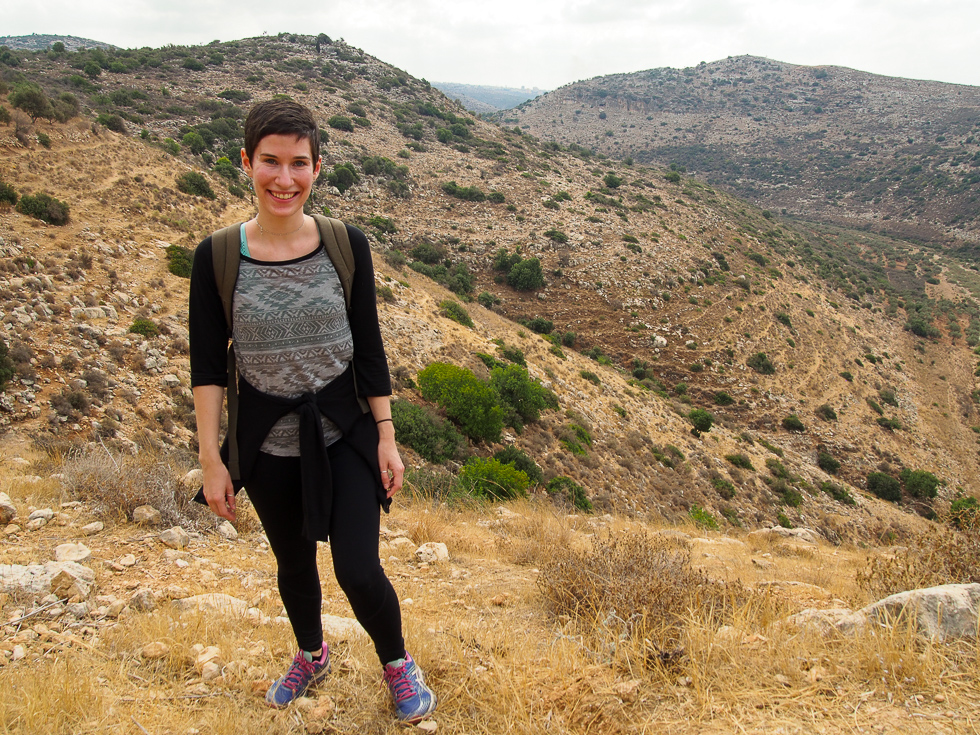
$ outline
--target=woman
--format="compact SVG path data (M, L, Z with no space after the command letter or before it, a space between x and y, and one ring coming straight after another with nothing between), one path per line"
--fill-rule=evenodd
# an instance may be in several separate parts
M255 105L246 119L242 166L252 183L258 206L256 217L240 225L241 258L233 299L232 333L237 364L239 400L238 438L242 481L262 523L277 561L279 590L300 649L286 672L270 688L265 699L274 707L284 707L329 673L329 650L322 637L320 584L316 560L317 540L330 541L335 575L357 618L373 640L400 721L417 722L435 710L436 698L403 644L399 601L381 566L378 552L380 512L402 486L404 469L396 447L390 409L390 379L377 316L371 254L364 234L354 227L346 226L355 263L348 310L337 271L320 240L318 225L302 211L321 166L319 128L310 110L290 100L272 100ZM215 278L211 236L196 248L190 291L191 376L198 426L199 456L204 475L203 498L219 517L235 520L235 489L219 446L219 421L228 375L226 353L229 330ZM365 398L370 411L363 411L357 398Z

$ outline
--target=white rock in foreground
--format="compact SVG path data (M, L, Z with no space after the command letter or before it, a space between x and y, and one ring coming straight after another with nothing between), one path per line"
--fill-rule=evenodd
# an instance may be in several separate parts
M55 560L59 562L82 562L90 559L92 555L90 550L83 543L66 543L58 545L55 549Z
M448 560L449 556L448 549L445 543L437 542L427 542L419 547L415 552L416 557L423 563L433 563Z
M221 593L207 593L181 599L174 600L173 604L183 611L193 610L210 611L237 616L243 616L249 607L247 602L229 595Z
M977 636L980 617L980 584L952 584L914 590L892 595L862 609L860 613L882 625L904 620L912 621L923 634L941 641L947 638L973 638Z

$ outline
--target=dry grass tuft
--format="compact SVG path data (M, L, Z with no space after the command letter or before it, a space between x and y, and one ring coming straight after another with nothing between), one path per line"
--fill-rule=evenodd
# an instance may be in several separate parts
M892 553L871 555L867 559L865 567L856 573L857 584L875 600L903 591L952 583L971 583L980 582L980 532L972 529L960 532L938 527L911 537L907 546L896 547Z
M566 616L603 638L651 642L653 649L648 654L670 651L678 646L689 610L697 609L716 622L730 618L737 598L743 595L741 584L712 582L704 571L692 567L690 548L675 538L628 531L604 540L594 540L591 550L578 551L565 546L551 548L551 561L545 564L538 579L538 585L551 612L557 616Z
M213 527L214 517L210 510L193 502L190 493L181 487L180 479L187 470L175 466L173 458L146 448L136 455L112 453L100 449L93 452L73 450L64 455L50 454L38 464L41 468L56 469L61 476L61 500L83 500L97 516L114 521L131 520L134 509L142 505L150 505L160 511L166 525L182 525L200 528Z

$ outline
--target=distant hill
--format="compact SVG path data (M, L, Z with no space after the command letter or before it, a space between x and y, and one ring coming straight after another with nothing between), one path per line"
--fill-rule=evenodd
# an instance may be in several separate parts
M470 111L479 114L488 113L511 108L545 93L547 90L535 88L517 88L462 84L447 82L434 82L433 85L449 97L456 100Z
M68 51L76 51L80 49L91 49L95 48L108 49L117 48L114 45L94 40L67 35L37 34L20 36L0 36L0 46L5 46L11 49L41 51L48 49L54 43L59 41L63 43Z
M677 166L774 211L865 227L923 241L980 240L980 87L886 77L839 67L798 66L744 55L680 70L667 68L600 77L564 86L501 116L507 124L517 123L539 137L565 144L573 143L623 159Z

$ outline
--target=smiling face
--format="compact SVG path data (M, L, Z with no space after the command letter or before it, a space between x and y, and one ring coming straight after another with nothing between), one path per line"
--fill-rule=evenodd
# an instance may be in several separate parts
M303 206L310 194L313 184L320 171L320 159L313 161L310 143L305 137L288 134L273 134L263 137L257 144L251 158L241 150L243 169L252 179L261 217L269 226L275 220L285 221L302 215Z

